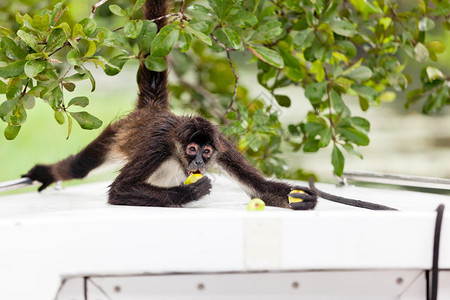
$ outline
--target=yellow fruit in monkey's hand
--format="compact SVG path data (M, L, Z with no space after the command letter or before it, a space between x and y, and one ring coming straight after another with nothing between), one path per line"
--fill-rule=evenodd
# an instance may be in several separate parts
M187 177L187 178L184 183L184 185L188 185L194 183L199 180L203 177L202 174L198 173L193 173L191 174Z
M289 196L289 195L297 193L298 194L306 193L304 191L300 190L293 190L289 193L288 197L289 203L294 203L303 202L304 200L300 198L297 198Z
M265 209L265 202L262 200L258 198L254 198L250 200L247 206L247 210L250 211L261 211Z

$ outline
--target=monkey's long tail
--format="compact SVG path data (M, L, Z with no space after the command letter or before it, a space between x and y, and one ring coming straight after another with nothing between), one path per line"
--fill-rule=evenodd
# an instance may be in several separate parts
M151 71L146 68L143 61L150 53L143 53L144 55L141 60L138 76L139 96L138 94L137 108L140 109L145 108L167 110L169 109L168 77L167 70L161 72ZM157 26L158 31L167 24L167 16L171 7L168 0L147 0L143 7L144 15L144 19L149 20L154 20Z
M334 195L324 192L316 188L314 183L315 183L313 178L310 178L309 181L310 189L317 194L317 196L321 197L328 200L342 204L351 206L373 210L392 210L397 211L397 209L390 207L374 203L359 200L355 199L347 198Z

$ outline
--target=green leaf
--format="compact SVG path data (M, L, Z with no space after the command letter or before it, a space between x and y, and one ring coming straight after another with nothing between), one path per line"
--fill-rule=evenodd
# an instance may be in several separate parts
M165 60L163 57L159 57L147 56L145 60L144 59L144 64L146 68L153 71L160 72L164 71L167 67L167 65Z
M192 36L190 33L183 29L181 29L180 34L178 45L180 52L184 53L190 49L192 42Z
M294 38L293 42L296 50L299 50L307 48L311 46L314 40L314 34L312 29L311 28L307 28L297 33L297 34Z
M430 55L428 49L420 42L416 44L416 45L414 48L414 56L416 60L420 63L424 63L426 62Z
M8 83L6 91L6 97L9 101L10 100L20 95L21 90L22 86L22 82L19 78L15 77L17 78L12 78Z
M71 49L67 54L67 62L72 65L76 65L76 66L81 64L80 56L78 50L76 49Z
M17 33L18 36L29 46L36 51L38 51L36 37L31 34L26 32L22 30L19 30Z
M4 132L4 136L5 136L7 140L11 140L15 139L18 134L20 130L21 126L18 126L10 124L5 128Z
M60 108L64 98L63 95L63 93L60 87L58 85L51 93L48 98L49 103L51 107L55 110Z
M308 85L305 89L305 96L309 99L312 104L319 104L322 100L322 99L326 92L327 86L327 82L319 82L317 83L313 83Z
M207 17L210 12L210 10L204 6L199 4L194 4L186 8L186 12L188 12L191 16L192 14L195 18L199 19Z
M359 67L352 69L346 70L346 71L342 73L342 75L348 78L358 81L365 81L371 78L372 77L372 73L371 69L365 66L359 66Z
M251 40L256 41L268 41L277 37L283 32L282 25L282 23L278 21L269 21L269 22L261 24L256 31L256 33L251 39Z
M238 49L242 48L241 41L241 39L239 35L233 28L229 27L224 27L220 29L222 29L228 40L234 49Z
M261 46L251 46L247 48L257 57L263 61L277 68L282 68L284 67L284 63L282 58L279 53L271 49Z
M343 147L349 154L354 155L360 158L361 159L363 159L363 155L355 150L354 149L352 145L348 144L345 144L341 146L343 146Z
M25 60L20 60L22 61L17 61L9 64L5 66L1 66L0 69L0 77L6 78L10 78L18 76L24 73L24 65L25 65L27 61Z
M0 118L3 119L10 113L17 104L18 102L18 98L15 98L15 99L4 101L0 106Z
M337 130L335 130L350 141L358 145L363 146L367 146L370 142L370 140L366 134L361 131L357 130L356 128L350 127L346 127L342 128L337 128Z
M355 116L350 118L350 121L352 125L361 129L366 132L369 132L370 130L370 123L367 119L360 117Z
M75 97L70 100L67 106L68 107L70 107L72 105L79 106L84 108L85 107L89 104L89 99L87 97L83 96L79 97Z
M34 78L35 76L44 70L45 70L46 66L46 62L42 60L30 60L25 64L24 69L25 74L30 78Z
M342 176L345 162L345 159L341 151L337 146L335 143L333 146L331 161L334 168L334 173L338 176Z
M195 29L191 27L187 27L185 28L186 32L187 32L193 35L199 39L199 40L208 45L211 46L212 44L211 38L202 32Z
M126 16L126 13L125 12L120 6L116 5L110 5L109 8L110 11L114 14L118 16Z
M286 74L286 76L291 80L295 82L298 82L304 78L306 74L305 74L301 68L297 68L287 67L285 68Z
M340 35L348 37L352 37L356 35L357 32L355 28L352 23L346 20L337 20L339 21L334 21L331 25L331 27L332 31Z
M378 95L378 92L374 89L365 85L361 84L353 84L351 87L351 89L357 93L357 94L372 100Z
M444 52L445 50L445 46L442 42L438 41L430 41L425 43L426 48L431 52L433 52L439 54Z
M107 63L104 70L107 75L112 76L117 75L122 69L125 63L129 60L128 56L127 56L123 54L111 58L108 65Z
M393 102L396 98L396 93L391 91L384 91L379 97L380 101L385 102Z
M290 107L291 103L291 101L289 97L285 95L274 95L275 98L278 104L283 107Z
M127 38L131 38L134 39L138 37L142 29L143 25L143 24L142 20L135 21L137 20L130 20L125 24L124 29L124 34Z
M362 110L363 111L367 111L367 108L368 110L370 104L368 99L364 97L361 97L360 95L359 99L359 103Z
M16 43L11 38L3 36L1 40L0 46L2 50L8 58L17 61L15 60L20 60L25 58L27 54L26 53L20 46L16 45Z
M345 104L339 94L333 89L330 92L330 99L332 108L337 112L335 113L339 113L343 111L345 107Z
M70 112L70 114L78 123L82 129L85 129L90 130L99 128L102 124L102 121L97 118L94 116L84 111L80 112Z
M443 73L438 69L434 67L430 66L427 66L425 70L426 70L426 72L429 82L433 82L434 80L441 79L445 79L445 77Z
M154 39L151 46L151 55L155 57L164 57L170 53L175 43L178 39L179 33L179 28L175 24L171 24L166 26L161 29Z
M95 53L97 49L96 46L95 42L91 40L89 40L88 44L88 48L84 56L83 56L84 58L88 57L92 57Z
M65 123L65 119L64 114L61 110L55 110L54 113L54 117L57 122L61 125Z
M39 30L40 31L45 32L49 28L50 22L50 18L49 14L39 15L40 14L35 14L33 17L33 27Z
M431 114L439 112L445 105L447 103L450 101L449 94L449 89L447 85L446 84L442 84L440 88L437 89L437 91L433 92L426 100L422 108L423 113L426 114Z
M97 27L96 21L90 18L85 18L78 23L83 26L83 30L84 34L88 36L92 35L96 31Z
M418 26L419 30L424 32L425 31L429 31L435 28L435 24L433 20L427 17L423 17L418 23Z
M48 38L46 52L51 52L56 49L63 46L66 41L66 35L63 29L59 28L54 28L51 32Z
M141 31L139 35L136 39L136 42L141 52L147 55L150 51L151 44L157 33L157 25L153 22L148 21L150 20L144 20L143 23Z
M6 92L7 87L6 83L0 80L0 94L5 94Z
M78 23L74 25L72 29L72 40L74 40L78 38L78 37L82 37L86 36L84 34L83 26L80 24Z
M76 85L72 82L63 82L62 84L65 89L70 92L73 92L76 87Z
M227 18L227 22L232 23L239 23L242 25L247 24L245 25L253 26L257 24L258 22L257 18L251 13L245 10L238 10L238 11L232 14Z
M68 121L68 133L66 139L66 140L69 139L73 126L73 121L71 116L69 116L71 115L66 113Z

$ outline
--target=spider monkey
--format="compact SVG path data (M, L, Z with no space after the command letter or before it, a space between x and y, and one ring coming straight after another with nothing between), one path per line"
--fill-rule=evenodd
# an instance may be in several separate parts
M192 184L186 185L174 182L175 175L181 173L184 178L192 173L202 173L212 165L218 165L235 180L251 198L262 198L267 205L304 210L313 209L317 202L317 193L306 187L295 187L306 192L293 195L304 200L290 206L287 196L294 187L284 182L268 180L255 168L249 162L213 124L200 116L178 116L169 111L168 75L167 71L157 72L148 70L141 61L138 73L138 82L139 90L136 108L126 117L110 125L92 142L77 154L68 157L54 164L48 165L38 164L23 176L42 183L37 191L41 191L54 182L84 177L93 169L103 164L111 154L119 154L125 158L125 164L117 177L110 186L108 203L116 205L178 207L209 194L212 186L211 181L207 176ZM150 20L169 14L170 6L166 0L147 0L144 5L144 18ZM155 21L159 31L166 23L166 17Z

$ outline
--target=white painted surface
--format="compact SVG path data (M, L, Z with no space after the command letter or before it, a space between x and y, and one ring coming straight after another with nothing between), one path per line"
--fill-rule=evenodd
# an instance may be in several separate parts
M224 176L208 175L212 178L214 187L211 195L184 208L159 208L111 206L106 203L107 182L42 192L0 197L0 299L53 299L62 279L69 276L102 275L130 275L147 274L267 271L344 270L395 270L422 270L431 268L433 235L436 214L434 210L438 204L448 202L449 197L422 193L380 190L353 187L339 188L329 185L317 185L322 189L331 193L379 203L399 208L401 212L375 212L340 205L321 199L316 211L294 211L271 207L262 212L246 212L248 196ZM441 245L440 268L450 269L450 218L447 212L444 217Z

